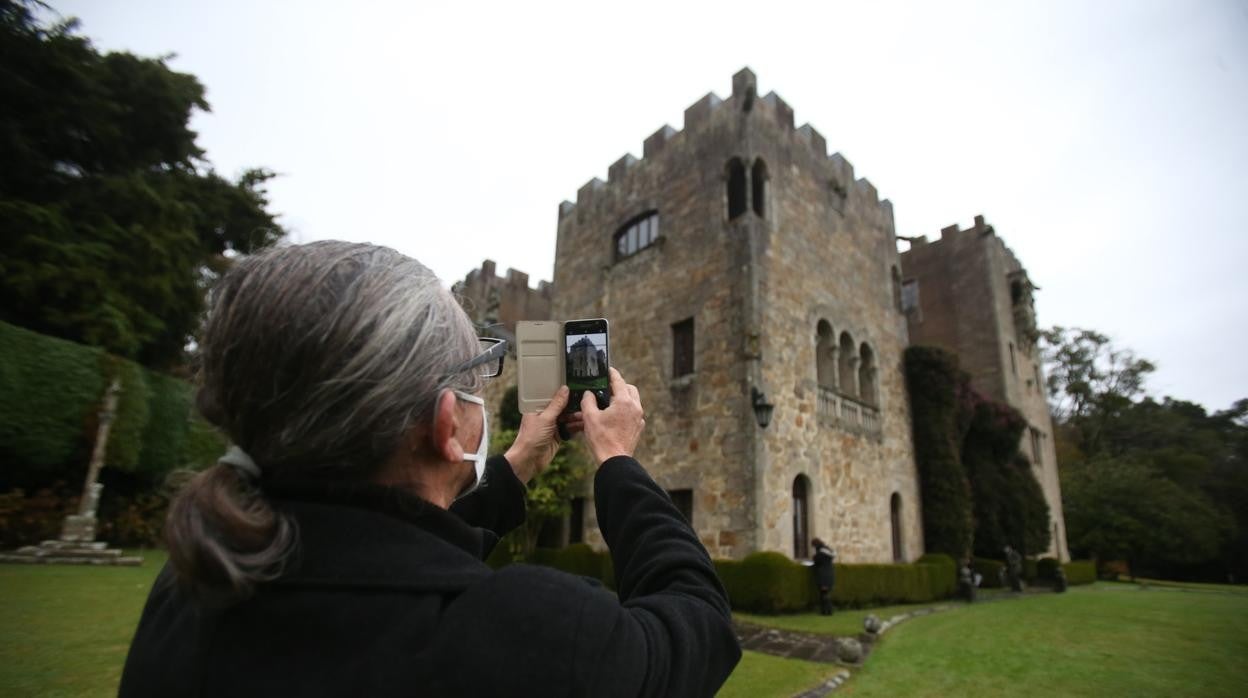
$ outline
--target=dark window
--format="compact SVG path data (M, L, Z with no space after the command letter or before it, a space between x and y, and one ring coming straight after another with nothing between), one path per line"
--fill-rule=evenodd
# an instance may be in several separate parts
M658 213L652 211L631 220L618 230L615 237L615 251L617 260L630 256L654 244L658 237Z
M893 493L890 504L893 556L894 562L902 562L904 555L902 548L901 521L901 498L899 493Z
M1016 354L1015 346L1013 342L1009 342L1008 344L1011 367L1013 375L1017 376L1018 374Z
M569 518L569 544L583 542L584 536L584 513L585 497L577 497L572 499L571 504L571 510Z
M1042 464L1042 433L1033 428L1029 428L1032 454L1032 463L1037 466Z
M753 202L753 209L755 214L761 217L765 216L765 208L766 190L768 179L767 167L761 159L756 160L752 170Z
M913 279L903 282L901 289L901 308L903 312L909 313L913 311L917 311L919 307L919 288L918 281Z
M836 347L833 330L829 323L825 320L820 320L817 327L816 362L817 383L820 387L831 389L836 387Z
M746 169L743 163L737 158L733 158L728 164L727 180L728 194L728 216L730 220L746 212L748 204L746 186Z
M668 490L670 498L689 524L692 525L693 507L693 498L691 489Z
M690 318L672 325L673 355L673 378L684 376L694 373L694 318Z
M903 306L902 289L900 273L898 269L895 265L891 267L891 285L893 297L893 302L895 307L898 312L903 312Z
M793 482L792 497L793 509L794 555L795 559L805 559L809 557L809 544L808 479L803 475L798 475Z

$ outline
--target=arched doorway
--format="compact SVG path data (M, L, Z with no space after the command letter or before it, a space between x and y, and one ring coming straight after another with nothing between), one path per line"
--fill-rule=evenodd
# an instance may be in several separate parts
M794 543L794 559L806 559L810 557L809 544L809 494L810 488L809 479L804 475L798 475L793 482L792 493L793 504L792 508Z

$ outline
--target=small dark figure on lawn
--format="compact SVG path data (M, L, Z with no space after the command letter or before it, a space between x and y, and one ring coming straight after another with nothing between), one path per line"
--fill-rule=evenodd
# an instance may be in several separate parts
M831 615L833 611L831 599L831 594L834 584L834 568L835 552L819 538L812 539L814 570L820 598L820 610L822 615Z
M975 575L970 565L970 560L965 560L959 570L959 578L958 582L961 595L968 603L973 603L976 598L976 592L977 584L975 579Z
M1056 593L1063 593L1067 590L1068 582L1064 570L1059 566L1056 568L1054 589Z
M1022 571L1022 557L1011 546L1007 545L1004 549L1006 561L1006 578L1011 589L1016 592L1023 592Z

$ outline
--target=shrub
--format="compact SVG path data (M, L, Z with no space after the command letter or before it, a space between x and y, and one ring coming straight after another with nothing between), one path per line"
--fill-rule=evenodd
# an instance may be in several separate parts
M1029 582L1035 581L1038 575L1037 568L1037 560L1030 558L1024 558L1022 561L1022 569L1023 579Z
M113 545L137 547L155 547L162 544L162 532L168 508L169 501L165 494L147 492L129 496L120 496L110 503L109 512L101 511L101 520L97 540L108 540Z
M962 431L958 423L960 386L963 380L955 355L937 347L914 346L906 349L904 356L906 381L911 403L914 448L918 467L922 496L923 527L927 548L933 551L946 553L959 558L971 550L973 531L971 489L961 458L958 442Z
M179 459L180 467L199 469L212 465L226 450L228 442L224 435L194 411L188 424L186 437L182 444L181 455Z
M120 388L114 418L109 433L105 465L127 472L133 472L138 469L150 412L149 404L151 397L145 370L134 362L110 357L108 373L118 380Z
M609 553L595 551L588 544L578 543L559 549L536 548L529 563L552 567L566 572L599 580L609 588L615 589L614 567ZM501 553L496 566L488 561L496 569L508 563L507 554ZM490 557L492 561L498 553L497 547Z
M1066 575L1068 584L1073 585L1093 583L1096 579L1096 566L1094 561L1072 561L1061 565Z
M0 456L6 464L3 479L9 482L43 472L45 484L60 475L56 471L68 464L84 459L88 443L87 426L95 421L94 415L105 386L101 365L104 355L101 350L46 336L0 322L0 410Z
M862 605L900 602L919 603L935 599L934 590L944 588L942 583L933 581L933 577L943 577L944 571L941 565L915 564L865 564L841 565L836 566L836 580L832 596L835 601L852 605Z
M66 486L62 481L52 487L42 488L30 495L20 489L15 489L0 495L0 543L5 549L57 538L65 516L76 511L79 494Z
M1001 575L1006 566L1004 562L992 559L975 557L972 562L972 568L974 572L980 574L982 578L980 586L984 588L998 588L1002 586Z
M937 599L946 598L953 595L957 589L958 579L958 566L955 560L949 555L938 553L928 553L916 561L915 565L927 565L933 568L930 574L931 590L931 599Z
M1036 563L1036 578L1042 580L1052 580L1056 578L1056 571L1060 564L1057 559L1050 557L1046 557L1039 559Z
M188 437L192 415L191 404L192 388L188 383L170 376L149 372L147 378L150 397L148 422L144 432L139 471L144 474L155 476L189 464L182 462L185 441Z
M732 607L741 610L764 613L790 612L803 610L809 607L817 597L811 568L795 562L778 552L757 552L749 555L741 561L721 560L715 561L717 571L729 595Z

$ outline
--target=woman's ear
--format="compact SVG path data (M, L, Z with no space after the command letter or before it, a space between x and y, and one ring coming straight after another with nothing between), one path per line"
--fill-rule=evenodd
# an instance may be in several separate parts
M439 396L435 406L433 423L428 432L428 444L440 459L450 462L459 462L463 460L464 450L458 439L460 424L458 409L458 401L452 390L444 390Z

